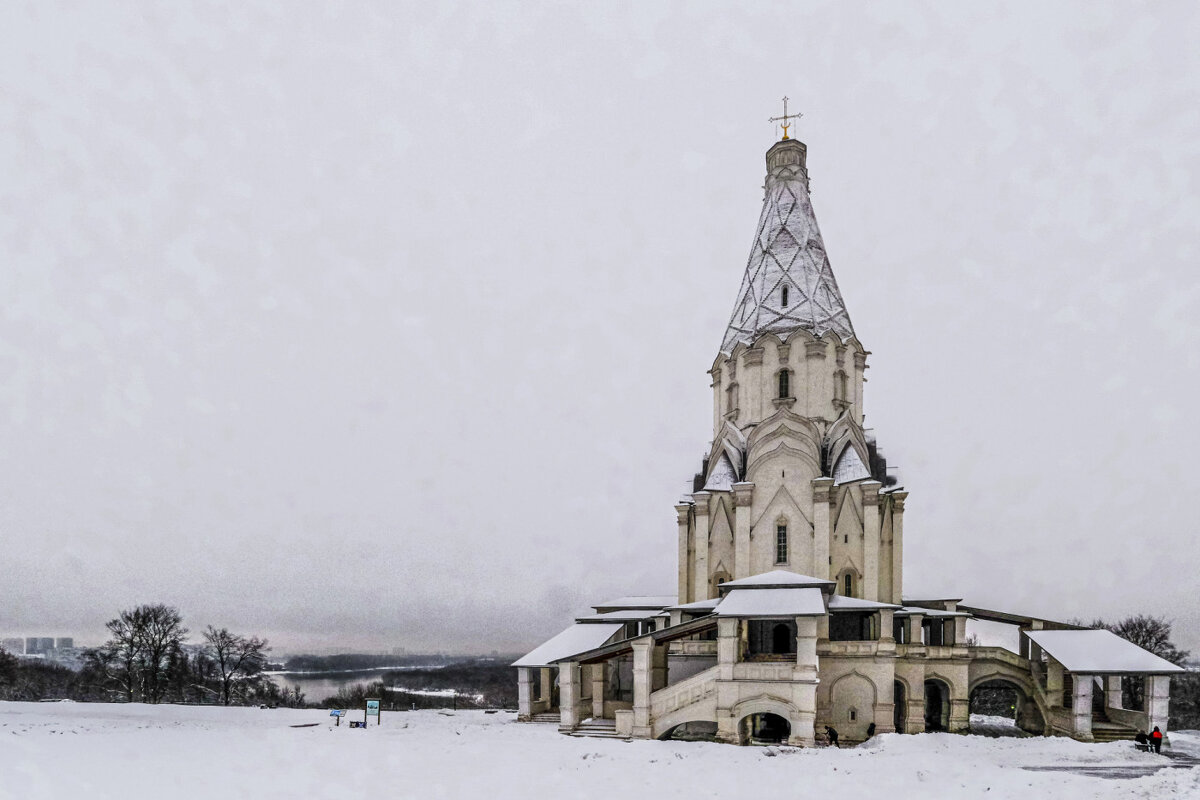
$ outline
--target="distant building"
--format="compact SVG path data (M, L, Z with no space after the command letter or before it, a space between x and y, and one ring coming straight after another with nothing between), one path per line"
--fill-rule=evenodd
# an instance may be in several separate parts
M73 637L61 637L56 639L55 646L58 649L70 649L74 648Z
M37 652L42 653L48 653L54 649L55 645L55 640L51 637L38 637L38 648Z
M30 637L25 639L25 645L24 652L28 655L33 655L40 652L39 645L39 641L37 637Z
M23 655L25 652L25 641L18 637L16 638L6 638L0 641L0 647L9 653L15 655Z

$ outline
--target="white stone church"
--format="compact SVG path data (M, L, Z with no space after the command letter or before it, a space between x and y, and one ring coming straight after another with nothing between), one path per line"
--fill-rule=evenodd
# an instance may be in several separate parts
M983 687L1005 686L1015 695L1017 725L1030 732L1071 736L1084 741L1132 738L1137 731L1167 730L1169 676L1180 668L1105 631L963 605L961 599L912 597L903 588L904 511L908 493L889 472L877 442L863 427L864 376L869 354L857 338L831 267L810 201L805 143L789 138L767 150L764 206L732 316L712 366L713 439L688 496L675 506L678 523L678 588L673 596L625 597L594 605L594 611L514 663L519 675L519 719L556 723L563 733L638 738L696 737L733 743L772 742L814 746L831 726L845 743L861 741L874 733L967 732L971 695ZM966 632L970 617L1019 628L1019 652L969 643ZM1129 691L1132 676L1145 691Z

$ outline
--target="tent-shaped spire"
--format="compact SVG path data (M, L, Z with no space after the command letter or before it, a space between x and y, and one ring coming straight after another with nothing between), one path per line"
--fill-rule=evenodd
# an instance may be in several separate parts
M767 152L766 193L755 239L735 306L721 348L722 352L731 352L738 342L749 342L768 331L783 336L803 328L818 337L831 330L842 339L854 336L853 328L828 260L809 197L805 144L794 139L783 139Z

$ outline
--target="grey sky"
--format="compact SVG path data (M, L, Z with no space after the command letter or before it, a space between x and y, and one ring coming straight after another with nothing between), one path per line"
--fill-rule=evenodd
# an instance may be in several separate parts
M1199 354L1200 20L1195 4L744 4L355 4L167 5L7 3L0 35L0 532L0 634L101 636L103 621L136 602L176 603L194 630L211 623L267 634L284 649L333 646L519 650L537 643L594 600L674 589L674 509L712 432L708 376L739 283L760 207L763 158L783 93L805 114L796 132L808 145L814 205L855 329L872 354L865 414L911 492L906 519L906 587L1057 618L1167 612L1185 646L1200 649L1194 479Z

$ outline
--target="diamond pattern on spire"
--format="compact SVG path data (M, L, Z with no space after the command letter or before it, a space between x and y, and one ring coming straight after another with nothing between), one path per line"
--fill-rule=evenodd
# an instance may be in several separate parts
M818 337L831 330L843 339L853 336L854 331L826 254L810 200L804 173L794 167L778 166L768 175L766 195L755 239L738 296L721 348L722 352L731 352L738 342L751 342L761 334L771 332L782 337L798 329L804 329Z

